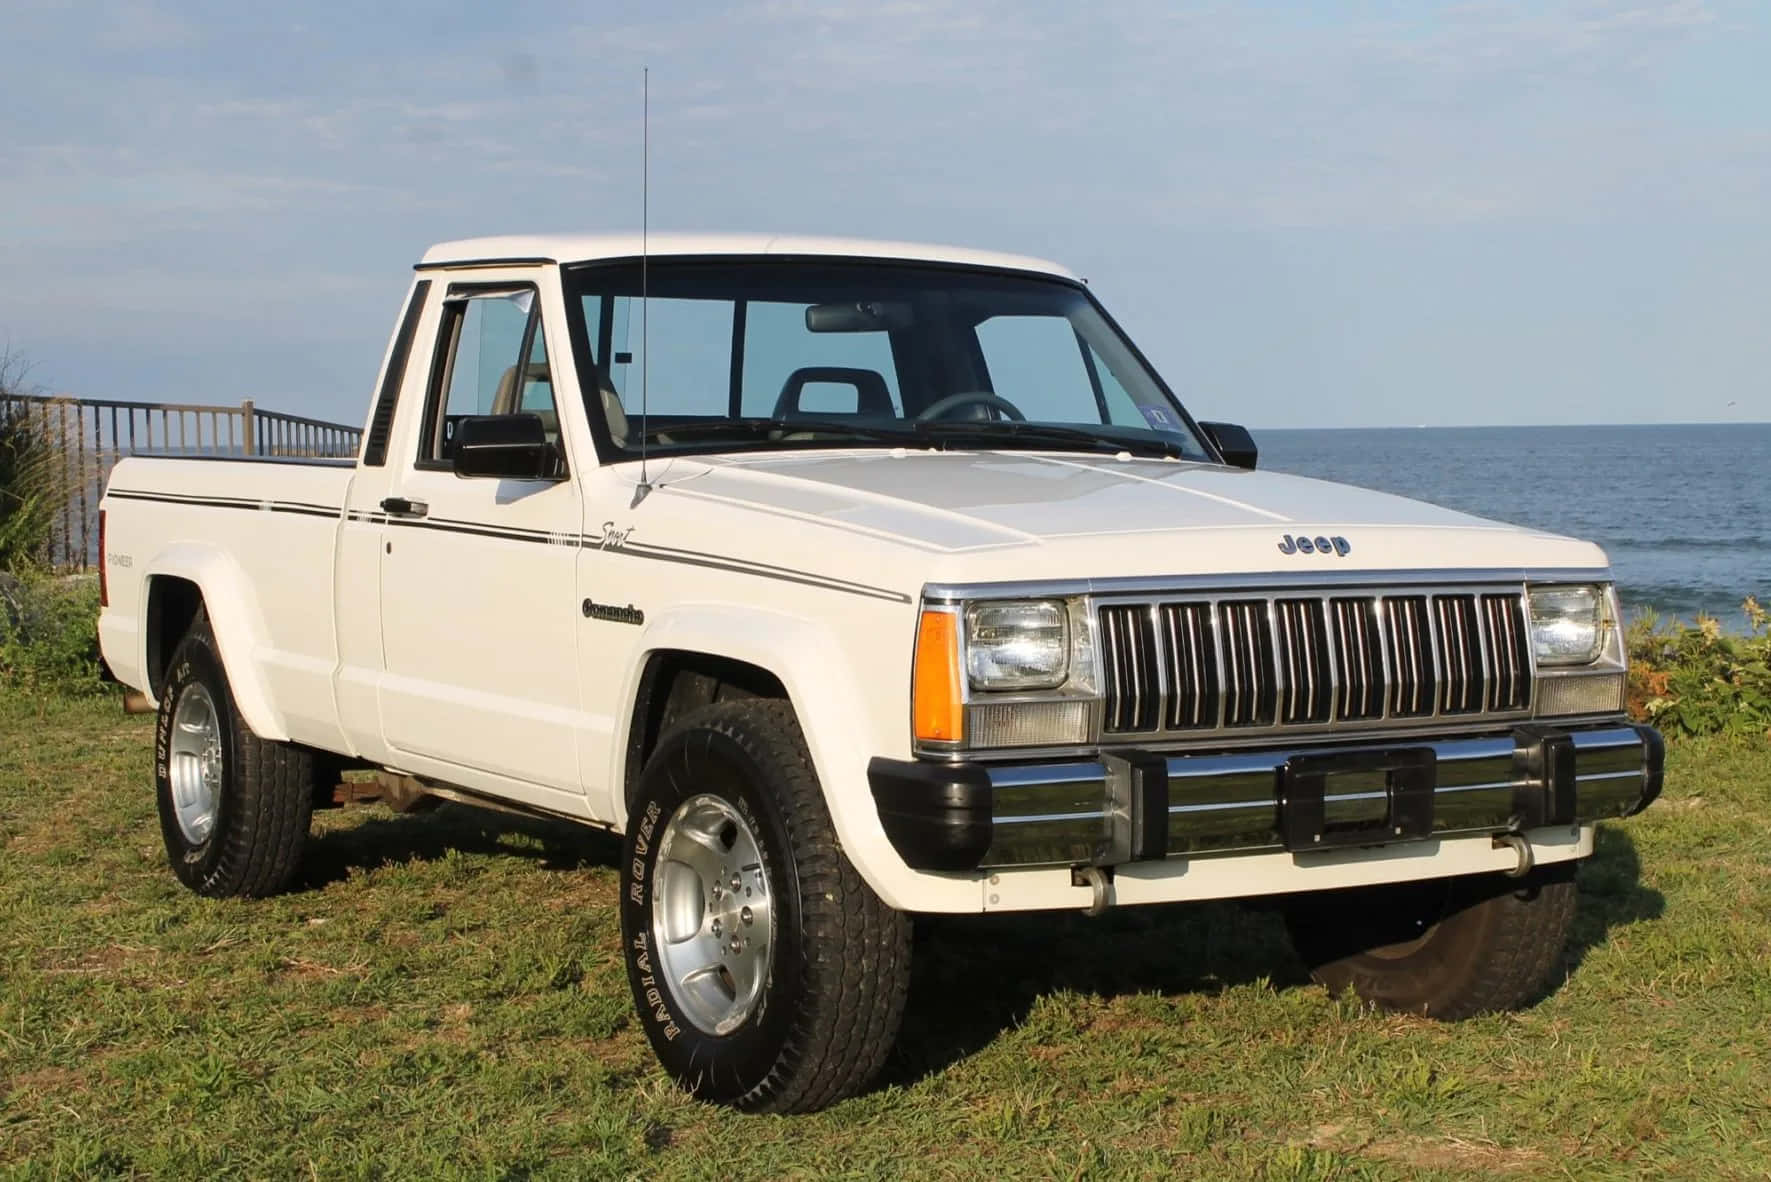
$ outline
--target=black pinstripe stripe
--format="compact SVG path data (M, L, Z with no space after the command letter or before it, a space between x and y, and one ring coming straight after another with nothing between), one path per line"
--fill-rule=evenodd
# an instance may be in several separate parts
M206 507L263 512L285 513L336 519L340 516L340 508L304 502L251 500L242 498L197 497L178 494L167 494L111 489L105 495L110 498L200 507Z
M714 569L893 602L912 603L911 597L901 592L784 567L682 549L628 542L618 546L605 546L600 535L568 534L453 519L427 519L392 517L382 512L350 510L299 502L257 501L240 498L201 497L110 489L109 497L200 507L277 512L345 519L361 523L466 535L496 540L592 549L608 554Z

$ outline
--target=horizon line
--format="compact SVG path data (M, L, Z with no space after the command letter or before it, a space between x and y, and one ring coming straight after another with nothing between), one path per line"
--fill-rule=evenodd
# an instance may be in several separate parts
M1674 427L1697 426L1771 426L1771 419L1745 420L1713 420L1658 422L1578 422L1532 423L1446 424L1400 424L1396 423L1359 425L1305 426L1251 425L1247 429L1251 431L1273 431L1396 430L1404 431L1423 430L1457 430L1592 427Z

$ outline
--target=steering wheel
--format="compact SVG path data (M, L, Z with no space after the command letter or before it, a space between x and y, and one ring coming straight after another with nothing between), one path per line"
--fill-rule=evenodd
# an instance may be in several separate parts
M1014 405L1002 397L987 391L962 391L941 398L921 410L916 416L916 421L931 421L945 418L951 410L967 406L984 406L1000 411L1009 421L1026 422L1026 416Z

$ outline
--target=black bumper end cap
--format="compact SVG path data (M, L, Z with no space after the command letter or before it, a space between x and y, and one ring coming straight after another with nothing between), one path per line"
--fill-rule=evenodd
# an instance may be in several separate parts
M1514 821L1517 828L1530 829L1549 825L1566 826L1575 824L1577 811L1576 752L1571 732L1556 727L1538 724L1523 724L1514 729L1514 766L1517 785L1514 795Z
M1663 737L1655 728L1644 725L1635 725L1634 729L1644 744L1644 783L1640 801L1627 815L1633 816L1643 811L1660 796L1664 785L1665 750Z
M868 765L869 783L885 833L898 853L912 870L959 871L976 870L993 840L991 779L983 768L973 765L898 761L875 756Z

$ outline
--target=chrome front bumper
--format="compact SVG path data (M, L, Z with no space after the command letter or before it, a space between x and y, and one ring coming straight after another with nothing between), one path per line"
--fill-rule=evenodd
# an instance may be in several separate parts
M1314 745L1211 754L1117 751L1065 762L1001 765L872 760L868 774L882 823L898 854L913 868L946 871L1037 865L1108 866L1185 854L1262 852L1379 845L1444 836L1508 833L1634 815L1659 795L1665 766L1661 739L1651 728L1617 723L1577 729L1533 725L1490 736L1407 743Z

